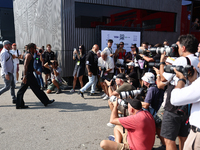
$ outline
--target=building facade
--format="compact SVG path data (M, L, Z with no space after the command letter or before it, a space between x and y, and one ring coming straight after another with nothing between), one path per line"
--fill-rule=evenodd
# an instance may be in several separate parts
M19 49L23 49L24 45L31 42L36 43L38 47L48 44L52 44L52 50L57 53L57 58L61 67L63 68L63 76L68 77L72 76L75 63L73 62L72 57L73 49L81 44L84 44L87 50L90 50L94 43L101 44L99 40L100 38L99 30L103 29L116 30L124 30L133 31L137 30L141 31L141 41L147 41L152 44L161 43L166 39L172 44L176 42L180 32L181 6L181 0L47 0L13 0L14 8L14 14L15 26L16 42Z

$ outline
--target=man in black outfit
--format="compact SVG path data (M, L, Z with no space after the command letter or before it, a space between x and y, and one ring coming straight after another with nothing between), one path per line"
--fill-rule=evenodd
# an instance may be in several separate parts
M29 107L25 105L23 98L24 94L28 87L29 85L30 87L34 93L38 98L44 105L45 106L54 102L56 100L49 100L49 99L46 95L41 89L40 91L40 86L38 85L37 80L34 75L33 73L34 71L38 74L40 74L40 72L35 70L33 66L34 59L33 58L34 52L36 52L36 45L34 43L30 43L29 45L28 43L28 49L27 53L25 57L24 68L24 74L21 86L17 94L17 98L16 109L20 109L29 108Z
M81 88L79 94L80 92L81 97L82 97L84 98L83 92L84 93L91 85L91 89L90 96L93 96L95 92L95 89L96 85L98 78L97 80L98 68L98 60L97 53L99 49L99 46L96 44L95 44L92 49L92 50L88 52L86 59L86 68L88 72L88 77L89 81L88 82L85 86Z

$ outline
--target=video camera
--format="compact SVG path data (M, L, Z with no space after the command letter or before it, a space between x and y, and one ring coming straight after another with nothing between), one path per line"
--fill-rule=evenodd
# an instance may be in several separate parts
M186 77L190 76L190 77L194 75L194 71L193 66L189 65L184 66L186 67L180 66L171 65L167 65L164 67L164 71L167 73L170 73L175 74L174 69L175 67L176 69L176 70L180 72Z

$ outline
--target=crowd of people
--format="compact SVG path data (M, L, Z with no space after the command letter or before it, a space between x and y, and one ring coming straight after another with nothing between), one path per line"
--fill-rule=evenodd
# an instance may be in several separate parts
M78 93L83 99L86 90L91 86L90 96L96 95L95 91L98 87L102 92L101 98L107 100L111 111L110 119L106 126L114 128L114 136L109 136L109 140L105 140L101 141L100 145L103 149L108 150L114 149L119 150L144 150L151 150L155 141L155 133L159 137L163 147L167 150L177 150L175 141L178 136L179 142L179 150L188 150L199 149L200 127L200 120L197 118L200 113L200 106L198 90L199 82L200 65L199 61L200 45L197 40L193 35L181 35L176 43L176 48L177 53L172 57L167 55L166 51L154 53L151 51L151 47L157 47L170 48L167 39L161 44L152 45L147 42L143 42L139 48L136 44L131 44L131 51L127 53L124 47L124 43L120 42L116 50L112 49L113 39L108 39L107 47L100 51L98 45L94 44L92 48L87 54L84 45L79 45L78 50L74 49L73 56L73 60L76 62L73 74L73 86L70 92L75 92L76 83L78 77L81 87ZM23 97L28 85L41 102L46 106L54 102L47 97L43 90L47 89L46 93L48 94L55 90L58 95L61 91L62 80L61 75L62 70L59 65L49 43L46 47L46 51L42 48L37 47L33 42L25 46L26 51L22 54L18 51L15 42L13 45L7 40L2 43L4 47L1 53L1 74L6 85L0 91L0 95L10 89L13 101L17 109L29 108L25 104ZM24 67L22 83L16 97L14 89L19 77L19 59L24 59ZM84 86L83 77L87 71L88 81ZM45 82L40 74L45 72Z

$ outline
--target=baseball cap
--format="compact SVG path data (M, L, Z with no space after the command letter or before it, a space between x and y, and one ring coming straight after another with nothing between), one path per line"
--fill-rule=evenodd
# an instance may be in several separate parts
M128 79L124 76L126 75L122 73L119 73L116 77L116 78L123 79Z
M12 46L16 46L16 43L13 43Z
M7 45L8 44L12 45L10 44L13 44L8 40L4 40L3 42L3 46Z
M136 65L132 62L127 63L128 66L134 66Z
M148 82L146 83L154 84L155 82L155 75L154 74L150 72L146 72L142 78L142 80Z
M142 109L142 106L141 101L140 101L136 99L133 99L129 98L125 100L134 108L138 110Z

